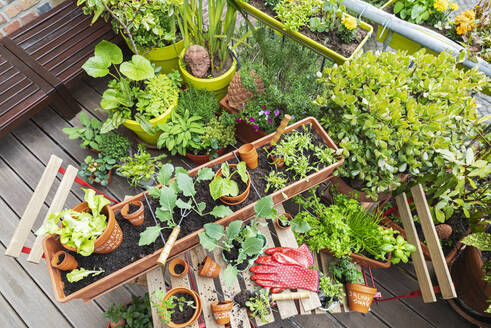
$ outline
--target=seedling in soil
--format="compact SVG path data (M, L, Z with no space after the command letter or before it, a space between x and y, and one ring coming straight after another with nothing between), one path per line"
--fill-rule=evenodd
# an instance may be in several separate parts
M269 316L271 312L271 306L269 294L269 288L261 289L255 293L255 295L245 302L246 307L250 310L250 317L254 318L257 317L263 322L268 322L267 316Z
M158 313L163 323L167 324L171 322L172 316L175 310L179 309L179 312L183 312L185 306L191 307L192 309L196 309L195 301L188 301L183 297L178 297L174 295L165 300L164 299L165 294L159 288L153 292L152 296L156 301L152 300L152 305L157 308Z

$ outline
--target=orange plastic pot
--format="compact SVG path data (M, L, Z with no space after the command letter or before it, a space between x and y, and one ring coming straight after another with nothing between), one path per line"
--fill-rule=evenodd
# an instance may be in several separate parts
M208 256L207 255L203 262L200 266L198 272L199 275L203 277L216 278L217 278L221 269L221 267L214 261Z
M169 272L172 276L180 278L180 277L184 277L187 273L189 268L188 264L181 258L174 258L169 264ZM183 268L182 272L178 273L177 271L176 273L176 267L177 265L181 265Z
M276 226L280 229L285 230L290 228L290 224L289 224L286 226L284 226L280 224L281 222L279 218L281 216L285 216L288 220L289 222L293 219L291 215L290 214L285 212L277 216L275 220Z
M210 154L202 155L196 155L189 153L186 152L186 157L188 158L195 163L200 165L209 162L210 160L211 155ZM225 147L223 147L219 149L215 152L219 155L218 156L224 155L223 154L225 150Z
M249 143L248 143L241 146L238 151L241 158L246 164L249 169L253 169L257 168L258 164L258 155L256 149L253 144Z
M231 301L222 301L218 302L215 302L211 303L211 309L213 313L214 318L217 324L224 325L230 323L230 319L231 311L233 307L233 302Z
M346 285L347 293L349 304L350 309L357 312L364 313L368 313L371 304L373 300L373 298L377 291L377 289L360 284L354 283L355 284L347 283Z
M132 224L132 225L137 226L143 223L144 221L144 206L142 202L137 200L134 200L124 205L124 206L121 210L121 215ZM130 208L130 204L137 206L138 206L138 210L135 211L131 213L128 213Z
M78 267L78 263L76 259L70 254L64 251L57 251L51 260L51 265L56 268L63 271L70 271L75 269ZM60 264L60 262L59 258L63 255L64 255L64 257Z
M168 326L174 328L180 328L190 326L195 322L196 322L202 310L202 305L201 300L197 293L187 288L181 287L171 289L164 297L164 300L167 300L172 296L179 293L183 293L188 294L192 296L196 307L195 311L193 315L188 321L184 323L178 324L171 322L167 323Z
M114 212L112 208L107 204L101 211L106 217L108 221L107 226L104 232L95 240L94 247L94 253L103 254L109 253L113 251L119 247L123 239L123 234L121 229L115 218ZM90 211L87 202L83 202L74 207L73 210L79 212L86 212ZM62 245L64 248L77 253L77 249L67 245L63 244Z
M236 196L223 196L219 198L223 203L230 206L231 205L236 205L240 204L246 200L249 194L250 190L250 175L248 171L246 169L246 171L248 178L246 190L240 194ZM215 176L222 176L221 169L221 167L217 172ZM231 170L237 166L236 164L229 164L229 167Z

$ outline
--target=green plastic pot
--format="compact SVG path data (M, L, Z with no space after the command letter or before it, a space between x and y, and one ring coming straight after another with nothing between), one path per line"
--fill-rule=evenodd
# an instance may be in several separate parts
M254 17L275 30L276 31L292 39L322 56L327 57L339 64L343 64L344 62L349 61L356 57L361 51L363 46L370 37L373 32L372 26L362 21L361 20L359 26L368 32L364 39L363 39L350 57L345 57L335 51L328 48L322 44L317 42L298 32L294 32L287 29L285 25L278 20L270 16L249 4L240 0L234 0L237 5Z
M123 122L124 126L135 133L141 140L150 145L156 145L159 137L162 132L158 132L153 135L149 134L143 130L137 121L133 120L127 120ZM179 96L175 97L174 104L169 107L166 112L155 118L149 121L155 129L158 123L165 123L171 115L173 109L177 106L178 101L178 97Z
M222 75L218 77L205 79L206 78L198 78L189 73L184 62L184 57L186 49L183 49L180 54L179 59L179 70L186 84L190 84L197 89L203 89L214 92L217 100L221 99L226 95L228 86L232 79L236 71L237 66L237 62L235 58L233 58L233 63L229 70Z
M147 50L143 50L140 52L146 54L143 56L156 65L162 67L161 72L166 74L170 73L175 70L178 70L178 58L180 53L184 47L184 39L175 43L165 47L158 48L154 48L147 52ZM135 52L128 39L121 33L127 44L130 49Z

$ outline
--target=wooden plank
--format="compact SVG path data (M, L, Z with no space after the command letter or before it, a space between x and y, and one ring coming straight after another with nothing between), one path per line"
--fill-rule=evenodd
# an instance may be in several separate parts
M197 274L198 272L199 265L207 255L206 251L200 246L190 249L190 267L195 273L196 286L198 293L201 297L203 306L203 317L207 328L221 328L221 325L218 325L215 321L210 307L210 303L218 301L218 299L214 282L212 278L202 277Z
M0 322L6 327L27 327L26 325L19 316L2 295L0 295L0 309L2 309L0 312Z
M286 247L290 247L295 248L299 247L295 237L291 229L278 229L274 224L276 233L280 242L281 246ZM303 310L307 313L321 306L320 300L317 293L309 291L310 298L306 299L301 299L299 302L303 308ZM283 213L285 212L282 204L279 204L274 207L278 210L278 213Z
M62 161L58 156L51 155L50 159L28 204L9 243L5 254L14 257L18 257L30 231L44 203L44 201L52 185Z
M411 191L423 231L425 237L425 241L429 250L443 299L447 299L456 298L457 296L448 267L446 263L445 259L433 221L421 183L411 188Z
M146 273L147 278L148 292L151 300L152 299L152 295L155 290L160 289L166 294L166 289L164 277L164 272L160 266ZM161 321L156 308L152 306L152 310L153 326L155 328L164 328L167 326Z
M49 208L48 212L43 221L43 224L46 223L50 213L54 213L62 211L66 201L68 195L73 184L78 171L73 165L69 165L59 186L57 190L53 200ZM43 252L42 245L42 241L45 235L38 235L33 245L30 253L27 260L34 263L39 263L41 259Z
M396 201L408 242L416 247L416 251L411 255L418 280L418 284L421 291L423 300L425 303L436 302L436 299L431 280L421 247L420 243L405 193L403 193L396 197Z
M222 288L224 300L233 300L235 296L241 291L238 281L237 281L231 286L226 287L224 280L224 272L226 265L222 257L221 250L215 249L213 252L215 262L222 268L218 278L220 282ZM231 320L230 324L232 328L244 327L248 327L249 324L247 312L245 308L241 308L236 304L233 305L231 316Z

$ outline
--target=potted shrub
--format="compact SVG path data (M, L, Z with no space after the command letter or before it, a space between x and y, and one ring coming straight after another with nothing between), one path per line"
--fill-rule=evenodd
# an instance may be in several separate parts
M380 216L367 211L360 206L358 202L342 194L336 194L332 205L328 206L320 202L319 198L312 189L309 196L305 200L297 196L296 200L304 210L298 213L295 219L306 221L310 227L308 231L296 234L299 244L306 243L310 249L317 251L326 251L337 257L348 255L354 260L363 265L373 267L388 268L391 263L407 262L410 254L417 249L401 236L396 235L400 232L389 229L385 229L379 226Z
M128 183L132 186L136 186L153 185L155 175L162 165L161 160L167 156L164 153L154 157L152 157L150 153L146 151L144 145L139 145L137 152L132 155L121 158L121 163L114 166L116 168L116 173L121 176L127 178Z
M215 176L209 185L210 195L214 200L218 199L228 205L237 205L243 202L248 197L250 189L250 175L247 170L245 161L237 164L229 164L225 161L215 175Z
M110 320L108 327L143 328L151 328L153 327L150 303L148 293L145 293L144 297L132 295L131 302L125 305L117 304L112 303L109 309L104 313L104 317Z
M331 0L322 1L318 0L295 2L284 0L246 2L241 0L236 0L236 4L255 17L269 26L316 51L340 64L353 59L368 39L373 30L371 26L348 14L345 8L339 1Z
M110 183L112 175L112 169L116 163L116 160L113 158L99 154L97 159L94 159L91 155L87 156L81 164L80 169L78 173L79 176L84 179L91 184L97 183L103 186L106 186Z
M343 154L351 159L335 173L352 187L358 189L350 196L362 200L377 200L377 194L386 193L401 184L401 180L406 173L416 177L428 173L433 173L448 169L442 162L442 151L453 151L472 138L467 134L476 121L476 105L469 95L480 90L488 80L484 75L475 71L462 71L455 68L456 60L453 56L443 53L436 57L421 51L410 58L403 53L386 53L376 54L369 52L345 65L329 68L322 73L318 81L323 85L323 90L314 103L325 109L321 122L339 144ZM358 78L353 81L345 78L354 73ZM408 71L408 66L411 61L415 62ZM448 85L454 85L449 92Z
M158 313L162 321L170 327L176 327L174 328L185 327L191 325L198 319L202 309L201 300L197 293L187 288L179 287L172 289L166 293L159 289L154 291L152 295L152 306L157 308Z
M101 195L95 195L95 191L91 189L82 189L85 191L84 202L71 209L64 210L60 212L50 214L45 224L38 229L36 235L43 235L47 233L60 235L60 242L64 248L84 256L90 256L93 252L103 254L111 252L117 248L121 243L123 238L121 229L116 220L113 211L109 205L111 202ZM62 219L61 227L59 224Z
M140 139L149 144L155 145L159 135L155 129L157 123L166 121L177 104L179 94L180 78L179 74L156 74L149 60L139 55L133 55L131 61L123 62L122 49L108 41L101 41L95 48L94 56L89 58L82 66L88 75L96 78L111 75L114 79L108 83L108 89L104 91L101 101L101 107L109 115L101 129L102 134L108 132L118 127L122 124L137 134ZM117 75L113 75L109 70L111 66L117 71ZM119 65L119 69L115 65Z
M162 73L169 73L178 68L177 61L178 55L183 47L184 43L177 27L177 21L173 13L176 9L175 4L167 1L153 1L145 0L138 2L130 1L126 0L122 1L104 1L100 0L94 1L79 0L76 5L83 6L84 14L91 14L94 16L93 23L101 16L107 21L109 17L115 31L123 36L130 49L136 54L140 54L162 68Z

